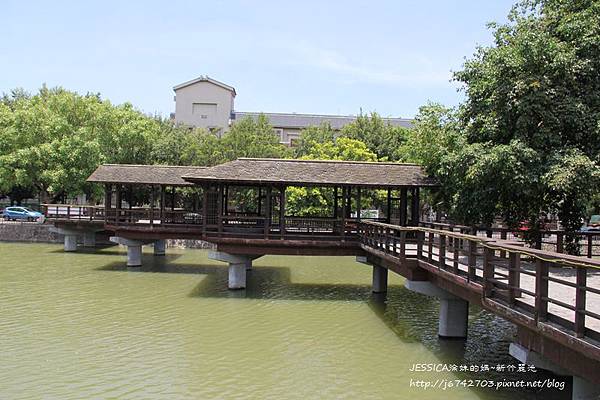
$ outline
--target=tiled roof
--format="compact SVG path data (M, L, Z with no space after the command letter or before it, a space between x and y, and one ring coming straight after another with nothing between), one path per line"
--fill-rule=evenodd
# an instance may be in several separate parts
M153 165L106 164L98 167L86 181L91 182L116 183L149 184L187 186L191 186L192 184L182 179L183 175L196 174L207 167L179 166Z
M339 130L344 126L356 120L356 116L321 115L309 114L283 113L269 113L247 112L234 112L234 120L240 120L246 117L257 119L259 115L263 114L268 118L271 125L276 128L305 128L311 126L317 126L325 122L329 123L333 129ZM414 125L412 119L399 118L381 118L384 122L394 126L398 126L410 128Z
M240 158L240 159L183 175L183 179L193 182L251 184L282 184L304 186L323 186L346 185L383 188L398 187L436 186L435 182L425 174L420 166L412 164L365 162L313 160L276 159L262 159Z

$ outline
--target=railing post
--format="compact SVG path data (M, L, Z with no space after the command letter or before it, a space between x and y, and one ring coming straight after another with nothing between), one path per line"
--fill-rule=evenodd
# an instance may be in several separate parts
M477 251L477 240L469 240L468 269L468 281L474 281L476 278Z
M386 227L385 230L385 252L388 253L390 252L390 235L391 231L389 227Z
M494 254L494 250L488 247L484 247L483 273L483 295L487 298L492 297L494 284L491 280L494 276L494 266L492 261Z
M420 260L422 257L422 252L424 237L424 232L418 230L416 231L417 245L417 249L416 256L417 260Z
M446 248L446 235L440 235L439 239L438 258L438 267L441 269L445 269Z
M402 263L405 263L406 259L406 231L402 230L400 233L400 259Z
M431 265L433 262L433 247L434 237L434 233L430 231L428 234L428 261Z
M592 258L593 240L593 235L588 233L587 236L587 258Z
M506 240L507 238L507 232L506 230L502 230L500 233L500 237L502 240ZM504 259L506 256L506 252L505 250L501 250L500 253L500 258Z
M584 337L585 333L585 322L586 296L587 274L587 268L580 267L576 267L576 286L575 309L575 332L577 337Z
M520 253L509 252L509 269L508 273L509 295L509 303L514 306L516 297L521 297L520 284L520 274L521 262Z
M453 270L455 274L459 274L459 254L460 250L459 243L459 239L457 238L453 238Z
M548 307L548 290L549 284L548 277L549 271L547 262L539 259L536 259L536 269L535 284L536 288L535 305L535 316L536 322L545 321L547 317Z

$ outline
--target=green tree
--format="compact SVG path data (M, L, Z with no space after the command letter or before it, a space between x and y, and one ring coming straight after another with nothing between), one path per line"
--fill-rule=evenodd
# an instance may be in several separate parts
M495 41L493 46L480 48L454 77L465 85L466 101L457 112L430 106L420 111L415 130L410 134L409 145L402 147L403 158L423 163L429 172L440 180L439 204L462 223L490 222L496 215L501 215L512 225L527 218L533 228L542 213L553 212L559 216L564 227L570 232L565 243L566 249L572 253L578 251L574 231L578 229L599 183L600 141L600 43L600 1L535 0L523 2L514 7L506 25L493 25Z
M222 147L226 160L233 160L242 157L284 158L290 156L291 152L287 147L280 143L280 139L274 132L273 128L270 124L268 119L263 113L255 120L249 116L233 124L228 132L223 135L222 139Z
M298 144L294 151L295 157L299 158L309 154L311 152L315 145L334 141L335 137L335 132L329 123L325 122L318 126L311 126L302 130L299 139Z
M385 161L395 161L399 159L398 149L405 141L408 133L408 129L402 127L394 126L384 121L376 112L372 112L369 116L361 113L358 116L355 121L343 127L341 131L341 136L358 140L365 143L369 149L377 155L378 159Z

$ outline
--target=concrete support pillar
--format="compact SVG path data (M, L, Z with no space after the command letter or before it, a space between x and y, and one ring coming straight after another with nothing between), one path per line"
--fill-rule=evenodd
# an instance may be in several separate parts
M137 245L127 245L127 266L130 267L140 267L142 264L142 248L141 244Z
M241 263L229 263L228 274L228 288L233 290L238 289L245 289L247 281L246 280L246 263L245 262Z
M529 365L535 365L536 368L550 371L558 375L568 376L573 374L568 371L555 364L538 353L523 346L517 343L511 343L509 347L509 354L515 358L521 363ZM573 376L572 395L572 400L590 400L600 398L600 386L578 376Z
M64 251L67 252L75 252L77 249L77 235L73 233L69 234L65 234L64 237Z
M440 299L440 309L438 333L439 337L446 338L467 338L468 318L468 302L458 298L456 299Z
M261 256L262 255L247 255L233 254L216 251L211 251L209 254L209 259L225 262L229 263L228 276L228 288L233 290L246 288L247 280L247 276L246 271L251 269L253 260Z
M147 244L147 242L115 236L110 237L110 241L127 247L127 267L138 267L142 266L142 245Z
M384 267L373 265L372 278L372 293L383 293L387 292L388 280L388 270Z
M153 252L155 256L164 256L166 253L166 240L162 239L160 239L155 241L153 247L154 247Z
M436 297L440 300L440 310L438 332L439 338L466 338L468 327L468 302L438 287L427 281L414 281L406 280L405 287L412 291L429 296Z
M600 386L586 380L577 376L573 376L572 393L572 400L581 400L600 399Z
M96 232L94 231L87 231L83 233L83 243L84 247L95 247L96 245Z

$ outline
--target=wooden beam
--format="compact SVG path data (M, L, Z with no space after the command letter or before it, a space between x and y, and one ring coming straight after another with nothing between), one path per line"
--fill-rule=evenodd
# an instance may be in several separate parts
M202 231L204 235L206 232L206 228L208 221L208 201L209 185L202 185L203 195L202 214L203 212Z
M155 193L155 189L154 185L150 185L150 210L150 226L152 227L154 223L154 213Z
M161 224L164 220L164 212L165 192L165 187L164 185L160 185L160 190L159 209L159 218L161 222Z

